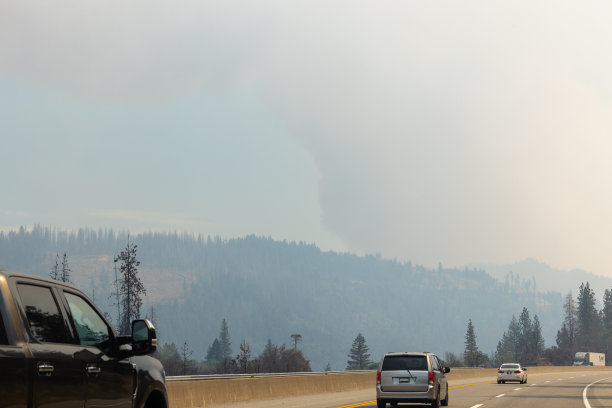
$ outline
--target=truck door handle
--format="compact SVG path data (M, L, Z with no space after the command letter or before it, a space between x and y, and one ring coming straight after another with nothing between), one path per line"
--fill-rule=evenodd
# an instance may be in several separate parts
M41 362L42 363L38 363L37 367L39 375L50 376L51 376L54 371L54 366L49 363Z
M100 367L93 365L89 365L85 367L88 374L99 374L101 371Z

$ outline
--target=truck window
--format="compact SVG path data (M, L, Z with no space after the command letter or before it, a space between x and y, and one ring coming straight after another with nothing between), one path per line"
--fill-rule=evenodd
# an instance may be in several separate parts
M91 307L87 301L81 297L71 293L65 292L64 294L70 309L79 339L80 345L96 346L104 350L108 345L112 331L96 311Z
M31 333L33 337L42 342L70 343L67 327L66 326L50 288L26 284L18 284L18 290L26 315Z

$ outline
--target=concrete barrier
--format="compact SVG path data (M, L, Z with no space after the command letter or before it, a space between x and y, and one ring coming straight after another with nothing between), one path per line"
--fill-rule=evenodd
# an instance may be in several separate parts
M223 404L294 397L303 395L345 391L355 391L375 387L376 371L361 371L359 372L345 372L313 373L306 375L246 376L226 376L222 378L213 376L169 377L167 383L170 404L170 408L191 408L208 407ZM449 381L462 381L474 378L489 378L494 382L497 374L497 368L460 369L451 369L448 375ZM535 366L527 368L530 376L539 374L612 370L612 367L582 367Z
M205 407L221 404L290 397L309 394L317 394L330 392L358 390L369 387L374 387L376 378L376 371L354 373L346 372L320 373L308 375L284 376L247 377L216 379L195 379L179 381L170 378L167 384L170 406L172 408L184 408Z

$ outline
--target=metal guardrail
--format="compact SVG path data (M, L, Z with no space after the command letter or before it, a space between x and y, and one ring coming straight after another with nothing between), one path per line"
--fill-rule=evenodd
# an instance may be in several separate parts
M351 370L349 371L337 371L315 372L300 372L278 373L259 373L237 374L220 374L198 375L172 376L166 377L166 381L196 381L219 380L244 379L251 378L287 377L311 376L320 375L348 375L356 373L375 373L377 370ZM453 367L452 370L470 370L481 369L481 367Z
M280 373L261 373L239 374L223 374L201 375L170 376L166 377L166 381L170 382L177 381L197 381L218 380L239 379L258 378L281 377L295 377L304 376L327 375L345 375L357 373L373 373L377 370L353 370L349 371L337 371L315 372L302 372Z

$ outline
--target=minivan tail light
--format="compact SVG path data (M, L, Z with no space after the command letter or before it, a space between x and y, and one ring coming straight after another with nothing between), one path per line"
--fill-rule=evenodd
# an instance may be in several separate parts
M377 378L376 382L378 386L379 385L381 384L381 373L379 370L377 373Z
M435 384L434 383L434 373L432 372L428 372L428 383L431 385Z

